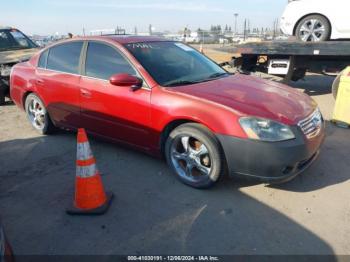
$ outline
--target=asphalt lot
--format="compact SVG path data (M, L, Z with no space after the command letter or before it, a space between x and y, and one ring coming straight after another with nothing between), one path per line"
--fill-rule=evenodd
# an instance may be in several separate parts
M222 179L217 186L209 190L195 190L180 183L170 171L165 162L124 147L91 138L90 141L106 188L114 192L116 197L108 213L99 217L72 217L65 214L65 209L72 203L75 173L76 138L74 133L60 131L51 136L40 136L31 128L24 113L11 104L0 108L0 213L10 241L16 254L167 254L350 254L350 130L338 128L327 122L327 138L319 158L309 170L289 183L273 187L246 181L227 178ZM331 118L334 102L330 90L332 78L322 76L309 76L293 85L315 97L327 121Z

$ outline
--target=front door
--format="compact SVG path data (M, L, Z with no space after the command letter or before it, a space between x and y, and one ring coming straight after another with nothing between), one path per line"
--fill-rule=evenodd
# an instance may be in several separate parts
M151 90L145 87L134 92L127 87L115 86L109 83L109 79L113 74L124 73L139 76L137 72L127 59L118 51L116 47L100 42L90 41L87 46L85 68L80 84L81 116L83 122L83 126L90 132L126 143L136 145L144 149L149 148L150 122L150 104Z

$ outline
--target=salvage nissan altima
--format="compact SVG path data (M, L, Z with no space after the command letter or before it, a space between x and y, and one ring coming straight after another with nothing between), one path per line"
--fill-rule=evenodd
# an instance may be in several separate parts
M317 157L321 145L324 139L324 121L316 103L307 95L281 84L242 74L230 74L208 58L191 47L181 43L153 37L121 36L100 36L96 37L77 38L57 43L44 49L27 62L18 64L13 68L10 83L11 96L14 102L25 111L32 126L43 134L48 134L58 127L74 130L81 127L85 128L88 133L128 145L157 156L164 156L172 170L183 183L197 188L204 188L214 185L227 170L230 174L252 177L268 183L287 181L304 171Z

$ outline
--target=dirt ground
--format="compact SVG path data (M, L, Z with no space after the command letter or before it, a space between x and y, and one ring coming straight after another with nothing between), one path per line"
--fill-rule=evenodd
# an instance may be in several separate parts
M219 44L204 44L203 46L202 44L202 52L207 56L218 63L220 63L227 62L231 60L233 56L240 56L240 54L233 54L225 52L214 50L222 47L225 45ZM201 49L201 45L195 44L190 45L198 50L200 50Z
M130 149L91 138L92 147L106 188L114 192L116 197L108 213L99 217L72 217L65 214L65 209L72 203L75 173L76 138L74 133L60 131L51 136L39 136L26 120L25 114L10 103L0 109L0 214L9 239L16 254L125 254L254 254L350 254L350 130L338 128L329 123L334 105L330 89L332 78L321 76L308 76L303 80L292 85L309 94L318 102L327 122L327 138L319 158L311 168L289 183L277 186L270 186L225 177L216 187L209 190L196 190L179 183L164 162Z

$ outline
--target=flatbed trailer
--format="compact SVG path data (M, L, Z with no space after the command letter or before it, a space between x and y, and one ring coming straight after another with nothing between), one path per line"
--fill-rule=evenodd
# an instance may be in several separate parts
M336 76L332 90L334 96L336 97L339 83L339 78L340 72L350 65L350 41L335 41L307 43L292 41L280 42L276 40L271 42L266 42L248 43L232 47L226 47L220 48L220 51L229 52L233 54L240 54L239 58L234 56L231 65L246 73L255 72L261 72L273 75L284 77L284 82L295 81L304 78L306 72Z

